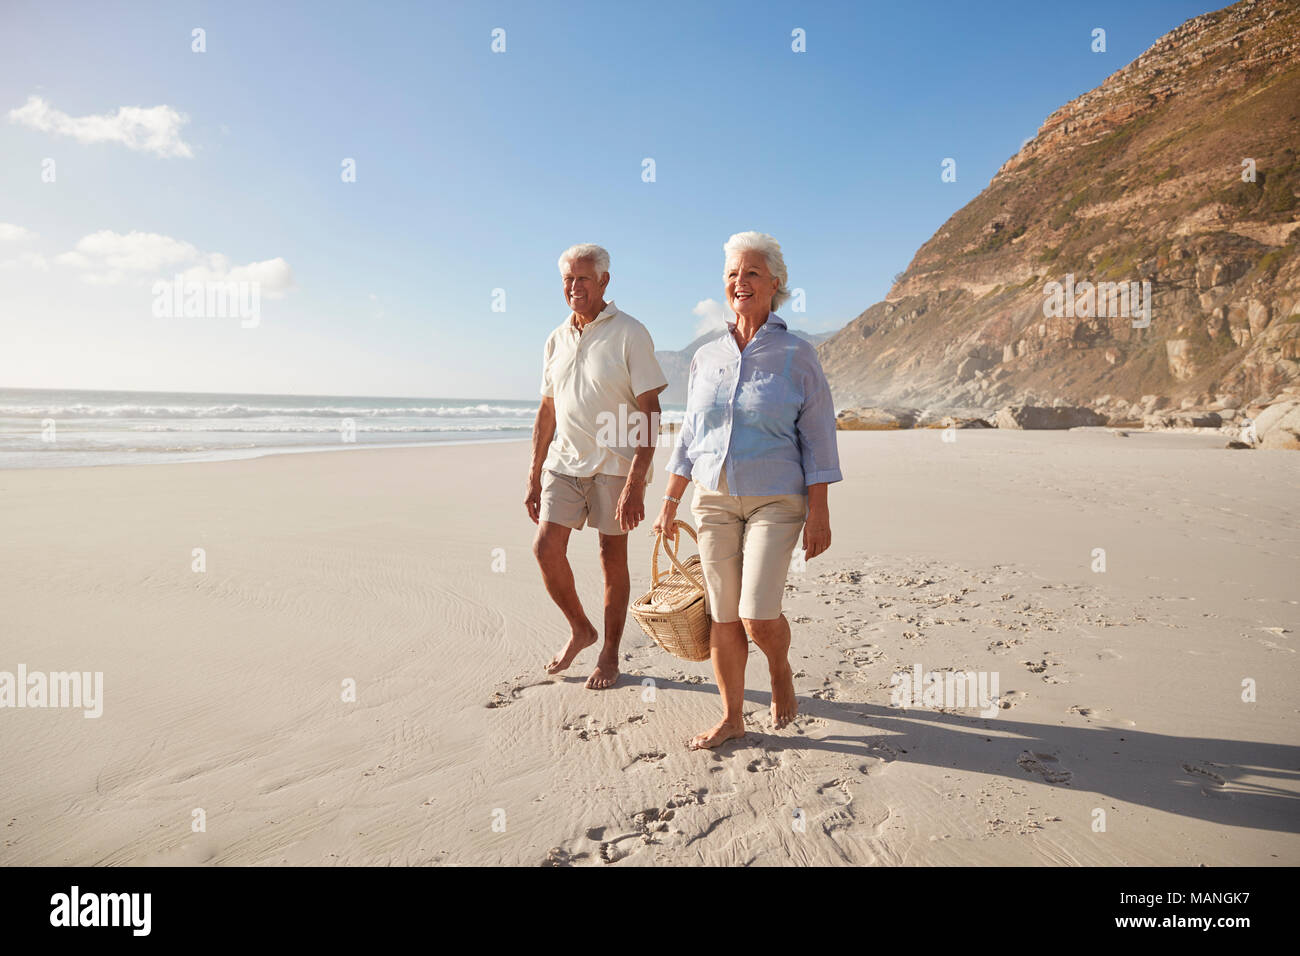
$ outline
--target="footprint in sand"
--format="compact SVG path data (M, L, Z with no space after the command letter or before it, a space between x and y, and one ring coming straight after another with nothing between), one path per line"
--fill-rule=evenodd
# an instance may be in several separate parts
M707 789L700 788L688 791L683 794L676 794L665 803L665 809L672 810L687 806L705 804Z
M664 752L654 751L650 751L637 754L629 764L622 769L626 770L639 762L652 763L662 760L667 756Z
M836 791L845 798L841 805L847 805L852 802L852 795L848 788L848 782L842 779L837 778L826 782L819 785L816 792L819 796L825 794L829 791Z
M494 709L507 706L520 698L523 691L532 687L550 685L556 682L549 680L544 680L529 684L520 684L517 678L515 683L507 682L500 685L501 689L494 692L492 697L484 706L489 709Z
M1011 709L1024 700L1027 696L1025 692L1014 690L1008 690L995 698L997 705L1000 709Z
M752 773L778 770L781 766L781 762L779 757L774 758L766 755L750 762L746 767L747 771Z
M907 751L884 741L871 741L866 743L867 749L871 752L867 759L857 767L858 772L864 775L868 775L887 764L892 762Z
M1207 779L1216 787L1222 787L1226 785L1226 781L1224 777L1210 768L1224 766L1203 761L1196 763L1185 762L1181 764L1182 769L1190 775L1197 776Z
M599 859L604 863L610 864L626 858L633 852L633 848L623 848L618 845L627 840L635 840L639 835L643 842L652 842L647 836L639 834L632 834L616 838L612 841L601 843L598 850Z
M879 756L873 756L869 757L863 762L857 765L856 770L862 775L867 776L881 772L885 766L896 758L896 752L888 753L882 751Z
M648 808L633 815L633 823L640 832L662 832L668 829L667 823L674 817L675 813L673 809Z
M1068 785L1073 776L1072 772L1059 766L1058 758L1053 755L1045 753L1025 751L1018 757L1016 762L1020 767L1028 772L1039 774L1048 784L1059 784Z
M1101 719L1108 710L1107 708L1099 708L1076 705L1072 705L1067 709L1067 713L1074 714L1082 717L1087 720Z
M828 725L828 721L824 719L816 717L799 716L795 718L789 726L798 734L803 734L808 730L824 727Z
M571 854L562 847L554 847L549 850L545 858L540 865L544 867L558 867L571 866L576 862L584 859L589 855L585 853Z
M486 708L493 709L507 706L513 703L521 697L521 689L518 685L509 687L504 690L494 692L492 697L485 705Z
M575 732L578 739L585 741L595 740L604 735L616 735L617 731L612 727L601 727L600 722L581 713L574 720L562 725L562 729L566 731Z

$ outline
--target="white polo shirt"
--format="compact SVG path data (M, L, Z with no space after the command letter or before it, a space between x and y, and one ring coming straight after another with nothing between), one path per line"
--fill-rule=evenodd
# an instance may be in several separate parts
M655 356L652 338L644 325L609 302L604 310L580 331L573 315L551 333L545 345L541 395L555 399L556 432L543 467L557 473L583 478L599 474L627 476L636 450L638 417L637 395L666 388L668 382ZM640 422L642 433L648 427Z

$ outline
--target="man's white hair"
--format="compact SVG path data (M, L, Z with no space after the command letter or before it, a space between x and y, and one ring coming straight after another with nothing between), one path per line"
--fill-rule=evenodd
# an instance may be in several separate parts
M748 231L732 235L724 245L725 262L742 253L751 251L763 254L768 268L779 284L770 304L770 308L773 313L792 296L787 286L788 275L780 244L773 236L755 231Z
M584 243L573 245L564 251L558 261L558 266L562 274L567 262L576 262L590 260L594 265L598 275L609 272L610 260L608 252L603 248L594 244Z

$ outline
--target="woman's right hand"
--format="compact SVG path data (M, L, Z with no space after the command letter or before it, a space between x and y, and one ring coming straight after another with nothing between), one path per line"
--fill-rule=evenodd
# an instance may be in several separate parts
M653 534L663 533L670 543L675 543L677 535L676 522L677 503L665 499L662 503L662 507L652 529Z

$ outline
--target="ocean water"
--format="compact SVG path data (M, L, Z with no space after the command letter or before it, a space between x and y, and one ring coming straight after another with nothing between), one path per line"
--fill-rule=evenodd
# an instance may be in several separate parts
M537 401L478 399L407 398L15 389L0 389L0 469L222 460L292 452L529 439ZM680 413L667 412L663 420L681 419Z
M51 467L234 459L275 453L450 442L479 442L528 438L538 404L528 401L361 397L0 389L0 468Z

